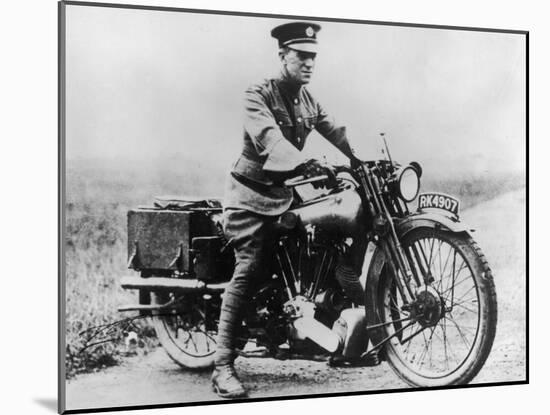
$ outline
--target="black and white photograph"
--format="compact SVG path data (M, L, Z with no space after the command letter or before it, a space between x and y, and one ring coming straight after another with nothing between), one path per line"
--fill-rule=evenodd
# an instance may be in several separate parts
M158 407L422 390L484 385L496 386L528 383L527 162L527 85L528 31L474 28L313 17L68 2L59 2L61 255L60 262L60 411Z

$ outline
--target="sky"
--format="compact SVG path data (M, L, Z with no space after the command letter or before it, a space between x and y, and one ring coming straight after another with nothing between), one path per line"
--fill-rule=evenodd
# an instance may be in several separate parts
M68 160L90 159L136 161L179 157L196 158L220 166L229 166L240 152L242 140L243 91L251 84L276 75L280 69L276 41L269 35L271 28L288 20L281 19L106 8L68 5L66 19L66 152ZM524 35L330 22L320 22L319 49L314 77L308 88L335 119L347 127L349 139L361 157L368 159L380 158L380 131L386 134L393 158L405 162L415 160L434 167L439 172L468 170L476 173L495 172L524 172L526 131L525 39ZM340 162L344 160L324 139L313 132L305 150L315 156L326 155L329 161Z

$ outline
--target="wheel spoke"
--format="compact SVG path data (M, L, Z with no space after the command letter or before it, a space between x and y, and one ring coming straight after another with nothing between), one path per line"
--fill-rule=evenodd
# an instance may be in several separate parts
M471 275L469 275L465 277L460 281L456 283L452 284L452 286L448 288L444 291L440 293L442 296L452 290L456 289L456 287L457 287L466 281L470 278L471 278Z
M196 343L193 337L193 333L191 332L189 332L190 338L196 352L198 352L199 351Z
M471 298L465 299L459 302L454 301L453 306L459 305L467 303L476 304L478 304L478 298L472 296Z
M452 307L457 306L469 312L477 315L478 314L478 310L473 310L467 307L462 304L457 304L455 303Z
M458 302L459 302L467 295L473 290L476 288L474 284L473 286L468 289L463 295L456 300L456 303L453 299L451 302L451 307Z
M428 340L430 347L430 351L429 356L430 356L429 360L430 364L430 367L433 367L433 360L432 362L433 354L433 347L432 338L433 338L436 327L437 326L435 326L431 328L431 331L430 336Z
M444 325L445 327L445 319L443 319L443 324L439 326L441 329L443 333L443 344L444 348L445 364L446 364L445 367L447 369L449 368L448 359L447 342L445 330Z
M422 257L425 267L425 278L428 279L431 273L428 260L426 256L425 247L426 249L426 244L427 244L425 239L418 241L418 247L422 255Z
M409 341L406 343L407 345L405 349L405 353L406 357L408 357L410 350L410 348L412 343L413 342ZM412 329L411 330L412 332Z
M453 256L452 275L452 279L450 283L451 287L455 287L456 275L456 259L457 253L455 250ZM449 288L449 286L446 287Z
M445 274L445 272L447 268L448 262L450 258L452 252L454 252L454 258L456 258L456 251L455 251L449 247L447 256L441 273L440 283L441 281L440 288L442 288L443 278Z
M213 335L211 335L206 331L202 329L197 330L199 331L205 335L206 337L214 342L216 342L214 337L211 336Z
M431 345L431 341L433 336L433 328L430 335L428 339L426 339L425 329L422 330L422 331L425 347L422 354L419 363L421 366L426 356L430 354ZM430 357L430 363L431 361L431 355Z
M440 282L443 275L442 270L442 266L441 253L442 241L440 240L438 240L439 244L438 251L439 272L439 278Z
M425 336L424 330L422 330L422 335L424 342L424 346L421 353L419 360L417 362L419 366L422 366L422 364L427 353L428 347L429 347Z
M397 305L396 297L395 295L391 295L390 298L390 303L394 303L393 304L389 304L390 309L397 312L400 312L400 308L398 304Z
M442 295L450 291L452 296L454 293L455 288L470 277L471 277L471 273L466 276L461 280L457 282L457 281L463 270L467 268L467 265L461 259L461 264L457 271L456 268L456 263L454 266L453 270L452 277L447 277L447 280L449 280L449 282L446 287L444 291L442 291Z
M432 271L432 260L434 248L435 240L434 238L430 238L431 242L432 242L430 246L430 259L428 262L428 268L430 271L430 275Z
M453 323L459 334L461 338L465 344L468 349L470 348L470 344L466 338L460 327L452 317L450 314L445 318L447 319Z
M416 242L412 244L411 243L410 249L412 252L414 256L415 263L417 264L418 268L419 269L424 281L426 281L428 277L428 271L426 270L422 261L421 255L418 253L421 252L421 248L420 243Z
M188 344L192 339L190 333L186 331L185 333L189 336L187 338L184 342L183 345L185 346L189 345Z
M460 363L460 359L457 358L455 353L451 345L453 343L448 340L448 337L446 333L447 329L446 328L446 319L444 319L445 334L444 335L445 341L447 345L448 350L450 354L454 359L455 362Z
M455 364L460 364L461 359L458 358L456 354L452 345L452 342L449 342L448 345L449 350L451 355L453 358Z

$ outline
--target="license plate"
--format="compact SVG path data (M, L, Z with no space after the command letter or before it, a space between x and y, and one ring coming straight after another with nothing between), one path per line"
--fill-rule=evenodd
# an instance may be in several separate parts
M446 211L458 217L459 207L460 203L457 199L447 195L440 193L423 193L419 195L418 202L418 209L421 210L433 208L436 209L441 209Z

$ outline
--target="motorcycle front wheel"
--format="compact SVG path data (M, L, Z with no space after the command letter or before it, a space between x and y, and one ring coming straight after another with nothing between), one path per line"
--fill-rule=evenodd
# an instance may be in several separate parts
M202 298L177 298L171 293L153 293L151 295L151 303L157 305L165 304L169 302L175 303L173 307L152 311L151 321L160 342L171 359L181 366L187 369L198 370L207 369L213 366L216 347L216 333L214 317L216 313L208 303Z
M413 273L419 276L420 284L411 282L416 299L410 304L405 305L397 288L395 280L386 263L386 258L382 250L376 250L370 265L367 286L368 317L370 326L369 335L374 344L383 343L386 360L399 377L410 385L417 387L437 387L469 383L481 370L490 352L496 332L497 316L496 292L491 271L483 254L470 236L465 233L458 234L430 228L418 228L410 231L401 240L402 248L411 265Z

